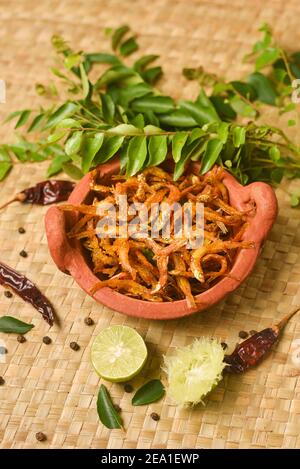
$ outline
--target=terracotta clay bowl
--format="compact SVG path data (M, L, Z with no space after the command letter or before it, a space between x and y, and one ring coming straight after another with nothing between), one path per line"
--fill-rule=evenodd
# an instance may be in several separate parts
M96 301L116 311L132 316L150 319L158 319L162 320L178 318L202 311L214 305L239 286L251 272L260 253L263 244L276 218L277 212L277 201L274 192L270 186L264 183L253 183L247 186L242 186L226 171L223 181L229 192L230 204L239 210L248 212L248 219L249 225L242 239L254 241L256 247L249 249L242 249L237 255L229 277L225 277L208 290L196 296L197 308L190 308L185 300L170 302L149 302L132 298L117 292L107 287L98 290L93 296ZM47 211L45 221L47 238L51 255L58 268L65 273L71 275L83 290L88 294L98 279L94 274L87 260L80 241L67 238L67 232L78 218L77 214L70 212L64 212L53 206ZM79 205L88 199L91 193L89 185L91 176L87 174L76 186L69 198L68 203ZM116 160L101 166L100 178L118 172L120 163Z

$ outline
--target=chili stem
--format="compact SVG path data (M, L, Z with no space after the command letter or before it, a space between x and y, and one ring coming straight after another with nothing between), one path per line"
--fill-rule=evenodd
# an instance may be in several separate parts
M298 306L297 309L285 316L280 322L275 325L275 328L279 330L279 331L283 329L288 322L294 315L300 311L300 309Z

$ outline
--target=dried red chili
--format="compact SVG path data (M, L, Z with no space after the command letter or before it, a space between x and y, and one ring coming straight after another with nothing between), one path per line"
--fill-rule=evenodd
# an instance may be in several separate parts
M226 355L224 360L227 364L225 371L233 373L242 373L251 367L257 365L266 355L277 341L279 339L280 333L291 317L295 315L299 310L299 308L285 317L277 324L256 333L246 340L237 345L235 349L231 355Z
M55 311L53 307L49 301L40 291L33 282L30 281L27 277L1 262L0 263L0 284L10 288L17 294L25 301L30 303L35 308L40 312L47 323L51 326L53 325L55 315Z
M47 205L58 202L67 200L75 185L72 181L60 180L47 180L39 183L34 186L28 188L17 194L10 200L0 207L0 209L6 206L15 201L19 201L23 203L42 205Z

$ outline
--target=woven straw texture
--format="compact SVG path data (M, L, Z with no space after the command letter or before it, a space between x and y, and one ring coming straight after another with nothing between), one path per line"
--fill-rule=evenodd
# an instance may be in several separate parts
M43 224L44 208L14 204L0 214L0 258L5 262L30 276L54 303L61 322L50 330L35 310L15 296L10 299L5 297L1 288L1 313L18 317L37 326L27 335L27 343L19 344L14 336L1 334L0 339L9 352L0 361L0 374L7 381L0 389L0 447L5 448L242 448L300 448L300 366L291 361L300 337L300 316L296 317L287 327L280 343L261 366L241 376L227 378L210 396L205 407L201 406L192 410L179 410L166 399L149 407L132 408L130 394L126 394L120 385L108 385L114 401L120 405L127 431L108 430L99 423L96 408L96 401L100 380L91 367L89 356L92 340L101 329L112 324L125 324L136 328L146 340L150 353L150 359L143 373L133 381L134 389L151 377L158 377L162 354L203 335L219 337L233 348L238 340L239 330L261 329L271 324L300 303L300 212L289 208L288 191L300 186L296 181L277 190L280 207L279 217L250 278L221 304L206 312L183 320L160 322L132 319L102 307L84 294L71 278L59 272L49 256ZM204 64L211 71L229 78L243 76L249 69L249 65L241 65L241 59L258 37L257 29L264 20L273 25L277 37L286 48L299 49L300 37L299 25L300 5L299 0L233 0L187 1L181 0L124 1L84 0L22 0L11 2L0 0L1 23L0 36L1 79L7 82L7 104L0 104L1 119L7 112L39 103L34 91L34 82L47 82L53 58L49 39L53 33L60 33L77 48L94 52L108 47L108 42L103 37L102 28L128 22L138 34L142 53L160 53L166 74L161 87L175 97L195 95L197 87L183 79L180 74L182 67ZM9 176L0 186L0 202L4 201L17 191L43 179L46 168L44 164L17 164ZM8 141L10 128L1 126L0 136L3 141ZM47 442L36 442L35 433L40 431L47 435ZM89 313L97 325L88 328L83 321ZM80 344L80 351L74 352L68 345L73 340ZM154 410L161 416L160 422L154 422L149 416ZM42 343L43 335L49 335L53 342L49 346ZM20 257L19 253L23 248L29 253L27 258ZM26 234L18 234L19 226L24 226Z

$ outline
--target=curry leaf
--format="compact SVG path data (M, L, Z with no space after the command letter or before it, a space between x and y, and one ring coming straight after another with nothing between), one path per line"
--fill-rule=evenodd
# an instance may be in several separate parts
M108 123L112 123L115 113L115 105L112 99L109 94L101 94L102 113L103 115L104 120L108 122Z
M71 163L66 162L68 163L62 163L62 168L67 175L76 180L82 179L83 175L82 171L78 167Z
M132 399L132 405L136 406L147 405L151 403L155 402L161 399L165 395L165 390L160 380L155 379L148 382L138 389Z
M131 37L121 44L120 49L120 54L125 57L128 56L137 50L138 50L138 46L134 37Z
M118 48L119 44L124 36L130 29L128 25L123 25L115 30L112 36L112 49L115 50Z
M233 143L236 148L238 148L245 143L246 135L246 131L245 127L236 126L233 130Z
M138 98L131 102L131 108L135 111L139 112L143 112L152 111L158 114L165 113L174 110L174 102L171 97L163 96L153 96L147 97L148 96L144 97Z
M40 127L41 123L44 119L45 118L45 114L44 113L40 113L34 118L30 125L28 129L28 133L29 132L36 130Z
M70 161L70 157L66 155L56 155L49 166L47 170L47 177L50 177L58 173L63 170L63 164L68 162Z
M85 137L81 148L82 160L82 169L83 173L87 173L89 170L92 164L94 158L97 153L100 149L104 139L104 134L102 133L97 133L92 137Z
M133 67L136 71L140 73L140 72L144 71L144 70L147 66L148 65L159 58L159 57L160 56L151 54L152 55L147 55L142 57L135 62L133 66Z
M6 162L0 161L0 181L2 181L7 175L8 174L12 167L12 163L8 162Z
M138 171L142 169L143 166L146 159L147 154L147 150L146 137L142 136L134 136L130 141L128 147L127 153L128 161L126 171L126 176L131 176L135 175Z
M156 82L162 75L163 74L162 69L160 66L156 66L158 67L154 67L144 70L146 71L141 72L142 77L144 80L146 82L152 85L156 83Z
M68 156L74 155L78 153L80 149L82 143L83 137L83 135L81 131L77 131L73 133L73 134L67 141L65 145L65 151Z
M85 70L83 64L80 64L80 73L82 85L83 95L84 100L87 96L88 96L90 87L89 81Z
M31 113L31 111L29 110L23 110L15 126L15 130L16 129L24 125L27 121Z
M223 147L223 143L220 139L214 138L216 139L211 139L207 144L206 150L202 161L200 174L204 174L210 170L216 162L221 152Z
M248 76L248 82L252 85L256 92L258 99L264 103L272 105L275 105L276 99L277 94L271 81L266 76L259 72L254 72Z
M120 148L124 140L124 136L120 136L116 135L117 136L105 137L105 138L103 143L95 159L95 164L101 164L108 161L110 159L115 155Z
M100 420L104 426L110 429L123 429L123 423L121 418L119 414L116 410L106 387L102 384L98 393L97 406L98 415Z
M159 115L159 120L162 125L172 126L180 128L186 128L193 127L197 126L197 122L190 114L190 113L182 109L180 109L168 114L163 114Z
M149 142L148 147L149 155L148 166L154 166L158 165L164 161L166 157L168 149L167 142L167 137L163 135L161 136L153 136L149 138Z
M182 150L187 140L188 136L189 135L185 132L177 132L173 138L172 141L172 152L173 158L176 164L180 159Z
M33 328L34 326L33 324L29 324L21 321L13 317L9 316L4 316L0 317L0 332L8 333L25 334Z
M49 118L45 126L45 130L53 127L57 125L62 120L72 116L76 111L79 107L74 103L69 101L65 103L56 110Z

